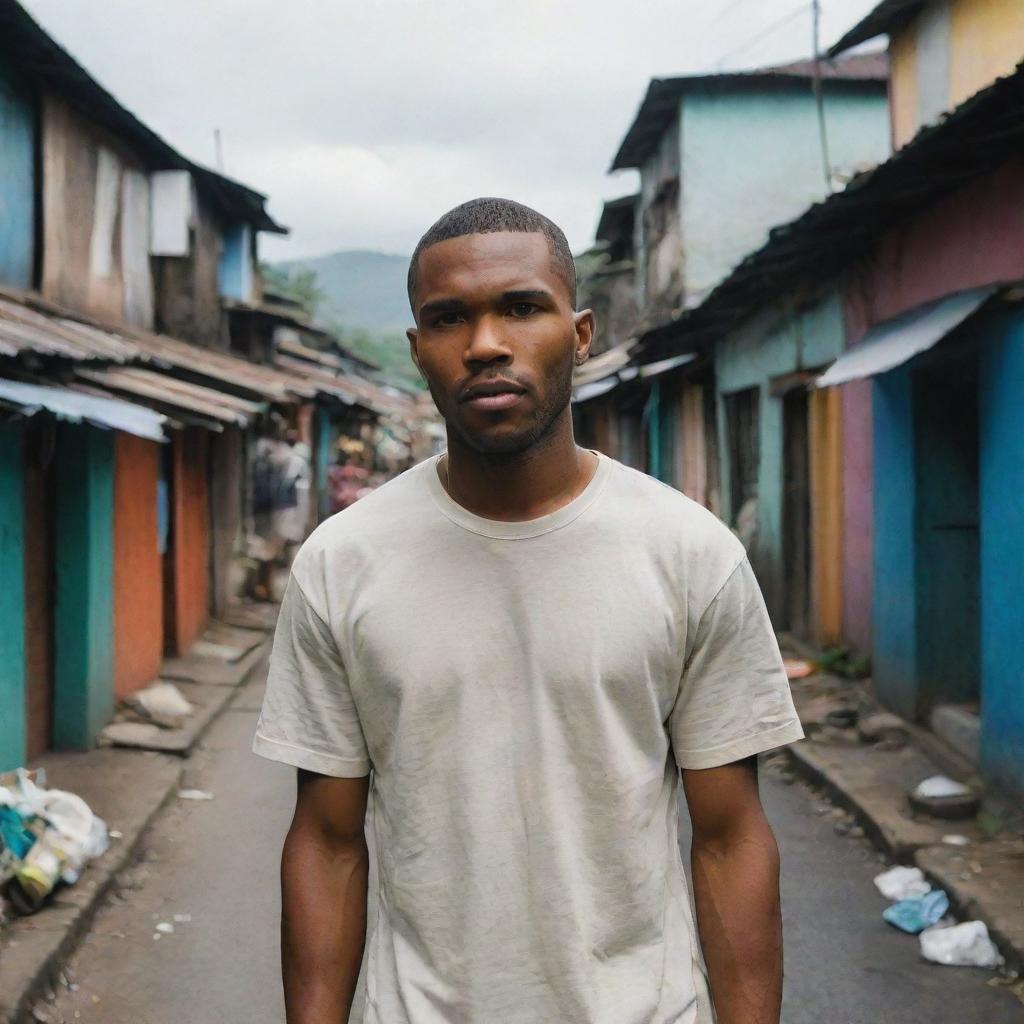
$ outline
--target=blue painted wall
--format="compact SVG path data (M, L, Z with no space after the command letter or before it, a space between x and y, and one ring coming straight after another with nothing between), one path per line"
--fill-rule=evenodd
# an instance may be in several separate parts
M249 302L253 300L254 271L252 257L252 234L250 226L246 224L234 224L225 229L222 236L222 249L219 266L220 293L223 297L240 301Z
M788 222L826 194L815 102L809 81L790 88L755 91L751 89L694 90L686 95L681 106L682 194L682 237L686 252L684 264L687 295L699 296L721 280L742 258L765 242L769 228ZM869 95L846 90L827 90L825 103L832 169L847 173L885 161L890 152L889 114L885 89L881 88Z
M981 755L985 776L1024 795L1024 401L1024 316L1017 312L998 320L982 349L981 374L981 464L980 469L982 554L981 559L982 598L981 655L982 662Z
M782 609L783 513L783 398L770 395L770 384L774 378L798 371L823 367L831 363L846 346L842 303L838 292L833 292L805 311L793 314L782 308L768 310L717 343L714 354L719 432L719 454L723 492L723 518L731 523L736 513L729 494L731 442L724 410L724 395L756 387L760 389L759 422L758 528L756 546L750 553L770 610L777 613Z
M0 283L22 289L30 289L33 284L35 234L36 122L33 98L27 87L0 68Z
M88 748L113 713L113 575L114 433L84 426L60 425L57 444L55 557L56 561L54 743L57 748Z
M328 483L329 470L334 460L334 444L336 433L328 408L321 405L316 408L316 479L319 519L323 521L330 513L330 493Z
M24 763L26 744L25 618L24 614L23 483L23 444L20 424L0 423L0 750L0 771L10 770Z
M874 515L873 678L876 690L885 704L909 718L916 717L919 667L917 657L917 603L915 599L916 563L914 390L910 372L905 366L878 377L874 382L873 405L874 455Z

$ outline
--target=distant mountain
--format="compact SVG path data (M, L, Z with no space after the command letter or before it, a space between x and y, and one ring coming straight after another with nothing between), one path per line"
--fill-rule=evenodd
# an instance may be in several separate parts
M409 257L363 250L348 250L310 259L283 261L273 265L286 272L301 269L313 270L324 297L317 309L317 319L342 327L346 332L362 329L373 335L401 334L412 322L406 294L406 278Z

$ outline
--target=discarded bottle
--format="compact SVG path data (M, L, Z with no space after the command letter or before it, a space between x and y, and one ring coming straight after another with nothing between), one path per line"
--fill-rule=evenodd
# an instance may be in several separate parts
M41 908L61 877L68 855L63 838L55 829L48 828L27 853L20 867L7 885L7 896L17 913L24 915L34 914Z

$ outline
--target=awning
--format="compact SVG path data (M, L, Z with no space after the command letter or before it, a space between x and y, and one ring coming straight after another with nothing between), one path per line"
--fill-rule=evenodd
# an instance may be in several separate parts
M114 429L155 441L164 441L163 425L168 421L165 416L150 409L112 398L102 398L59 387L38 385L4 379L0 379L0 404L29 415L45 410L59 419L75 423L86 423L105 428Z
M687 353L642 366L632 365L623 365L611 372L607 372L596 380L592 376L574 387L572 401L577 404L591 400L609 392L619 385L639 378L646 379L660 375L692 362L697 358L697 353ZM603 355L607 356L619 351L614 349Z
M99 370L78 369L77 376L112 391L126 393L158 404L175 414L182 410L218 423L244 427L267 408L265 403L249 401L227 393L181 380L172 376L134 367L123 368L118 367Z
M833 386L877 375L902 365L914 357L930 349L971 316L998 290L998 286L986 286L953 295L923 306L873 327L859 344L843 353L813 385L818 388Z

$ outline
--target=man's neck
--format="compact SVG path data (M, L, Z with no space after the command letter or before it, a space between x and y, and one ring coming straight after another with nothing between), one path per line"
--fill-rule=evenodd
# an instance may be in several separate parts
M597 456L576 446L569 418L566 423L532 448L514 456L491 456L478 452L449 431L449 450L439 466L441 481L452 499L472 513L490 519L513 522L531 520L551 513L569 503L583 491L597 470Z

